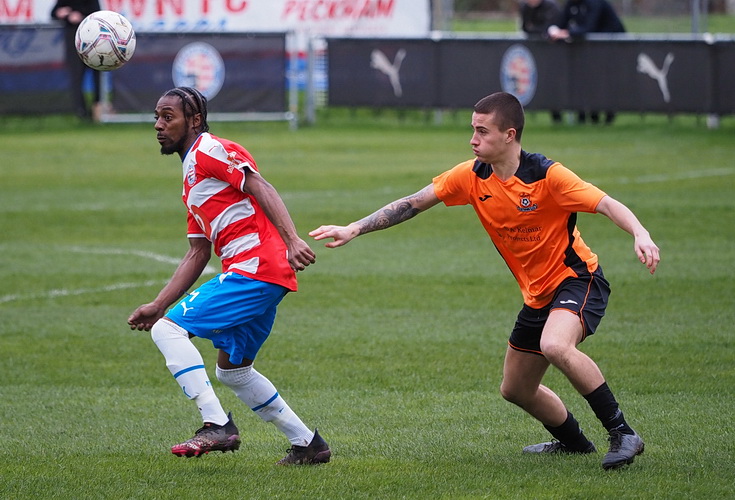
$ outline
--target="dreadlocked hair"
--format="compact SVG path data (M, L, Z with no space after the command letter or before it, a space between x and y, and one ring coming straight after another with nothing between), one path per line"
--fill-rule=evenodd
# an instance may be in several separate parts
M209 128L207 121L207 98L201 92L194 88L190 87L176 87L164 93L164 96L170 96L174 95L180 98L182 102L184 116L187 120L197 114L201 114L202 120L199 133L208 132Z

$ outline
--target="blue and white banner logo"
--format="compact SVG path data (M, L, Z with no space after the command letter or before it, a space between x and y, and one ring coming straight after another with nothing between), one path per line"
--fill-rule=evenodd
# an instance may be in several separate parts
M537 70L535 61L532 54L525 46L518 44L514 44L507 49L502 58L500 69L500 78L502 90L515 95L523 106L527 105L534 97L537 85Z
M214 47L204 42L195 42L185 46L179 51L174 60L172 70L172 76L175 86L195 87L209 100L213 99L222 88L225 77L225 67L222 57Z

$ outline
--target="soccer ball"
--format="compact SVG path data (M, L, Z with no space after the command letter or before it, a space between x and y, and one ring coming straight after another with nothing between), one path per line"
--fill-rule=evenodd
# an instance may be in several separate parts
M75 45L77 53L83 62L91 68L100 71L108 71L118 69L133 57L136 45L136 37L131 23L122 15L113 11L102 10L92 13L83 20L78 27L75 37Z

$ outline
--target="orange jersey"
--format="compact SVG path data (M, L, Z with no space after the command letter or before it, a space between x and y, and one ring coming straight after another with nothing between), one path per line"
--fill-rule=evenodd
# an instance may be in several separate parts
M541 308L551 301L557 288L564 279L591 273L598 268L598 258L583 241L576 226L577 212L595 212L598 204L606 194L596 187L582 180L566 167L539 154L529 154L522 150L520 165L514 177L505 182L493 175L492 166L477 160L468 160L434 178L433 184L436 195L447 206L472 205L486 231L518 282L526 304L534 308Z

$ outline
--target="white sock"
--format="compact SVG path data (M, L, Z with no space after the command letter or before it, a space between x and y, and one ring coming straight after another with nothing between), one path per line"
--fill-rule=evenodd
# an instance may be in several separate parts
M151 330L151 337L165 358L166 365L187 397L196 403L204 422L209 422L224 426L228 419L210 383L201 355L189 338L186 330L167 320L163 319L156 322Z
M216 373L217 379L232 389L238 397L246 404L262 419L267 422L272 422L289 440L293 445L306 446L313 440L314 433L307 428L301 420L291 409L278 392L273 384L264 376L255 370L252 366L226 370L217 366Z

